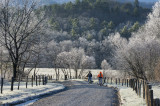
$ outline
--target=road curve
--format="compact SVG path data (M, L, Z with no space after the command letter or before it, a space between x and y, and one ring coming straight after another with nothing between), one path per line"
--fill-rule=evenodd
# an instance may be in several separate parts
M55 94L45 98L43 98L39 100L30 106L118 106L118 98L116 92L113 88L103 87L105 86L99 86L96 84L88 84L87 82L81 81L70 81L68 82L72 83L68 90Z

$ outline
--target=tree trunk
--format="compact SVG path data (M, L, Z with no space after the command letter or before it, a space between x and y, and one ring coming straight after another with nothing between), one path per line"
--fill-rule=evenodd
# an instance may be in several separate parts
M13 63L13 78L16 79L17 75L17 64Z
M69 67L70 78L71 80L71 69Z

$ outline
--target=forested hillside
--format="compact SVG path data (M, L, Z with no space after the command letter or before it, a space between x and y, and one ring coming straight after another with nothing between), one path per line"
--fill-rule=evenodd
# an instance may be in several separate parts
M84 37L88 40L90 40L94 39L98 41L105 40L103 39L111 33L117 32L120 32L122 37L129 38L132 32L138 29L139 26L145 22L146 18L146 17L150 11L149 9L146 9L139 6L139 2L138 1L133 4L127 3L120 3L109 0L85 0L79 1L81 0L76 0L75 3L70 2L63 4L55 4L47 6L44 6L45 11L46 15L49 19L51 26L53 30L61 31L65 31L69 33L71 35L71 39L73 40L77 40L78 38L83 36ZM94 33L96 35L94 35L90 33Z
M38 9L37 13L41 13L39 12L44 11L48 24L47 33L49 34L45 35L46 42L49 42L50 46L53 45L60 48L59 52L54 47L54 50L58 52L57 54L61 52L68 52L72 50L74 48L79 48L83 49L85 54L88 56L92 56L95 58L96 64L96 68L100 68L100 66L101 62L105 59L112 65L114 64L112 58L114 54L114 50L118 47L115 47L113 43L112 45L113 40L118 40L115 42L120 43L122 39L123 40L122 38L129 39L131 35L131 33L136 31L138 30L140 26L144 24L147 18L148 13L152 10L144 8L143 8L139 6L139 4L138 0L135 0L134 4L128 3L123 3L117 2L110 0L76 0L74 3L70 2L62 4L58 4L46 5ZM115 37L113 33L118 33L117 32L121 33ZM53 63L51 62L49 66L53 65L53 67L54 67ZM48 60L51 58L47 59L46 57L44 58ZM43 67L49 67L45 66ZM58 57L53 57L56 58Z

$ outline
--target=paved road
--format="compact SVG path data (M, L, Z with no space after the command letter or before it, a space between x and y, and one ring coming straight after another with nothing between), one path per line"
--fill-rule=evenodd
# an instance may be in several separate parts
M79 81L72 81L67 83L71 83L72 87L71 85L68 90L61 92L45 98L41 99L30 106L118 106L118 101L116 91L114 89L105 87L103 86L99 86L95 84L88 84L87 82Z

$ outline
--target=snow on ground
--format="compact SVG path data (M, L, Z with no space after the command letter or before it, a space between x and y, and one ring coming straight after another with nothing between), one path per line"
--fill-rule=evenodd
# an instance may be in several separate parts
M3 90L3 94L0 94L0 101L2 104L11 103L23 102L28 100L33 99L42 95L52 93L50 92L55 92L61 90L65 88L62 84L54 83L47 83L47 85L43 85L37 86L34 85L33 87L30 85L29 84L26 90L26 86L25 83L21 83L20 88L20 90L17 89L17 83L15 83L14 90L15 91L11 91L10 88L10 84L8 83L9 84L5 84Z
M156 83L151 82L150 85L151 83L152 87L154 99L156 98L160 98L160 82L156 82Z
M160 86L152 86L152 87L154 98L160 98Z
M54 68L36 68L36 71L38 75L51 75L55 78L56 75L55 70ZM106 77L114 77L118 76L119 78L123 77L123 74L120 73L124 73L118 70L106 70L105 73L106 73ZM83 71L83 75L81 76L86 76L87 75L89 71L91 71L93 78L97 78L97 76L100 71L103 72L105 72L101 69L86 69ZM64 79L64 75L62 71L60 70L62 69L59 69L60 75L60 79ZM72 78L75 78L75 72L72 68L71 70L71 74ZM31 71L30 75L33 75L34 71ZM80 68L78 71L78 76L81 70ZM68 71L68 76L69 74L69 69L67 69L66 72ZM26 70L30 69L28 68L24 69Z
M134 90L133 92L133 89L129 87L119 85L113 84L106 84L106 83L103 85L107 85L109 87L114 87L118 88L121 98L121 106L146 106L145 100L141 97L138 96Z
M154 99L155 98L160 98L160 86L152 86L153 92Z
M24 103L22 103L14 106L28 106L39 100L40 99L33 99L35 100L30 100Z

